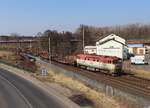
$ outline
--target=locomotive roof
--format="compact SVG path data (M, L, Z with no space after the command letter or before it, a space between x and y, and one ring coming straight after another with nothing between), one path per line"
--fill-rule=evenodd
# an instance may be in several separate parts
M85 54L78 54L79 56L90 57L102 58L115 59L120 59L117 57L113 56L109 56L97 55Z

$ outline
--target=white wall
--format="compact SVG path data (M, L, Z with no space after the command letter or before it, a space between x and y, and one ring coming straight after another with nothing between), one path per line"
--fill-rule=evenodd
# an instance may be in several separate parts
M134 48L130 47L128 48L128 52L132 54L133 53L133 49Z
M96 54L96 46L85 46L84 51L85 54Z
M83 51L87 54L96 54L96 49L86 49Z
M118 57L122 59L123 59L123 45L120 43L113 40L111 40L107 42L102 44L103 45L97 45L97 55L114 56Z
M138 54L140 54L140 50L143 50L143 54L145 54L145 48L138 48Z

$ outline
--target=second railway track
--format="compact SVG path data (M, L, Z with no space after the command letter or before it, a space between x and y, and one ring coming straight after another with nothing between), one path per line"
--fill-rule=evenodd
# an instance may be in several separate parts
M115 77L108 75L98 72L93 72L86 70L82 69L72 66L63 64L56 62L51 62L54 64L61 67L62 68L66 69L66 70L74 72L87 77L94 80L106 83L110 85L120 89L136 95L141 96L145 98L150 99L150 80L140 78L129 75L124 75L117 77Z

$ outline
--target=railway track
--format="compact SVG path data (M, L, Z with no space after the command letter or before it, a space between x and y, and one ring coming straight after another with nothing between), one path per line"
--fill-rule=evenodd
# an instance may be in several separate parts
M97 81L103 82L116 88L118 88L125 91L136 95L141 96L145 98L150 99L150 80L140 78L129 75L124 75L119 77L115 77L108 75L98 72L94 72L82 69L72 66L63 64L56 62L52 62L52 63L61 67L69 71L71 71L87 77L91 79L93 79Z
M150 81L148 80L141 79L131 76L124 76L122 77L118 77L117 79L127 83L130 83L134 85L142 87L146 89L150 90Z

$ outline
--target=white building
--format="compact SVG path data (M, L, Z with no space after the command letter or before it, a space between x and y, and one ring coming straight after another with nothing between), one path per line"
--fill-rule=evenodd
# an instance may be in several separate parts
M84 51L85 54L96 54L96 46L85 46Z
M97 42L96 43L96 47L97 51L96 54L99 55L110 56L114 56L118 57L122 59L126 59L127 57L128 49L125 42L125 39L122 38L114 34L112 34L102 39Z

